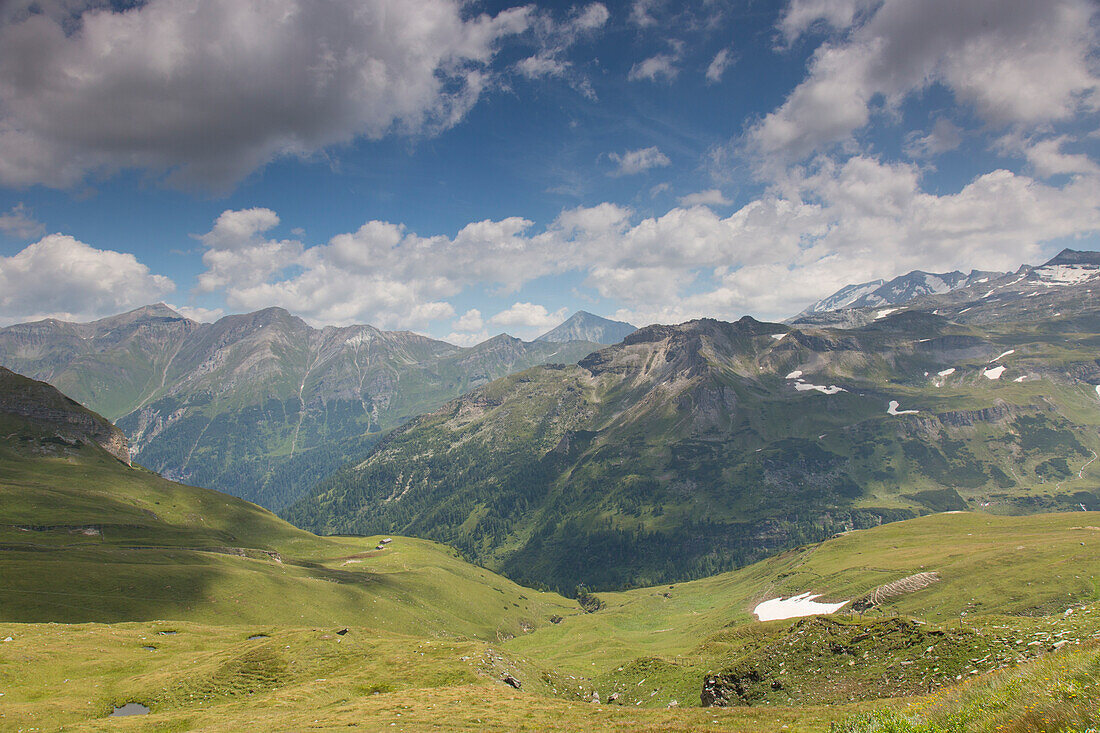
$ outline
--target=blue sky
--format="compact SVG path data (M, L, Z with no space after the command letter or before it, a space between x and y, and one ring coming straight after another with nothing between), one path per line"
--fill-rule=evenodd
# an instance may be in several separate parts
M579 308L641 324L704 316L784 318L846 284L918 270L1008 269L1042 260L1065 245L1095 250L1100 223L1098 13L1089 0L836 0L556 3L365 0L158 0L118 3L101 0L15 0L0 7L0 324L50 317L85 321L161 299L202 320L278 304L316 324L370 323L385 328L407 328L468 345L503 330L530 339Z

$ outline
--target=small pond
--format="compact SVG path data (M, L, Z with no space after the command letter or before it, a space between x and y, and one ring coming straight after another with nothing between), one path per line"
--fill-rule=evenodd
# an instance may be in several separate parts
M118 717L138 715L144 715L150 713L150 708L142 704L131 702L119 707L115 707L109 717Z

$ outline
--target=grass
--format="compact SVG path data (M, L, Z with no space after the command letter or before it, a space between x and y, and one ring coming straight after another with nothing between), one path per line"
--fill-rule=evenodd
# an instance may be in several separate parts
M104 625L0 624L0 638L13 635L0 654L0 729L131 730L334 730L358 725L377 730L479 730L744 731L775 730L826 731L831 723L860 710L856 707L719 710L647 709L592 703L562 689L555 695L536 669L509 659L489 642L429 639L353 627L342 637L335 628L261 628L157 622ZM107 719L112 706L138 701L151 707L151 715L129 719ZM504 685L498 677L505 668L524 681L520 691ZM269 636L249 641L260 630Z
M509 637L548 623L550 617L577 609L576 603L556 595L530 590L458 558L455 550L429 541L399 538L382 551L375 550L380 537L318 537L289 525L256 505L211 491L176 484L144 470L125 467L94 446L42 454L0 447L0 621L111 622L168 618L209 623L336 624L358 624L396 631L419 629L425 632L493 639Z
M378 537L315 537L244 501L177 484L116 462L95 447L62 447L33 436L0 454L0 637L0 707L0 730L320 730L362 726L388 730L695 730L908 731L997 730L996 725L1026 723L1012 730L1059 731L1039 724L1075 725L1095 712L1095 684L1100 615L1094 578L1100 575L1100 515L1086 512L1018 517L965 513L936 515L843 534L824 543L793 550L740 570L686 583L598 594L601 610L586 614L574 601L521 586L464 560L443 544L400 537L377 551ZM833 599L856 599L881 584L924 571L936 571L942 580L862 616L755 623L750 611L761 599L812 591ZM736 692L727 708L698 707L706 679ZM111 708L138 701L153 711L138 719L107 719ZM1059 639L1074 650L1044 654ZM523 682L519 691L501 682L505 674Z
M812 591L835 601L858 598L879 585L921 572L936 571L943 580L919 592L894 598L875 614L898 613L940 622L993 614L1041 615L1100 600L1096 582L1100 571L1100 513L1082 512L1011 517L969 513L933 515L848 533L817 545L796 549L742 569L697 581L597 595L607 606L596 614L569 614L560 625L550 625L509 642L509 647L574 671L591 671L592 665L619 666L641 657L702 659L698 644L726 627L751 621L751 610L760 600Z
M1069 733L1100 728L1100 648L1094 643L1084 648L1053 654L1024 666L999 672L960 686L889 709L855 716L833 726L834 733L953 733L965 731L997 733Z

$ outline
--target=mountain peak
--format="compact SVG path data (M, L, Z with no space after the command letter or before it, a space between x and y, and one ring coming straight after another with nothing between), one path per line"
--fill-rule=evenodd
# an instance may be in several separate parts
M1100 252L1094 251L1081 251L1065 248L1054 257L1045 263L1040 267L1063 265L1089 265L1100 266Z
M563 343L571 341L588 341L605 345L617 343L638 329L628 323L604 318L582 310L575 313L560 325L538 337L536 341Z

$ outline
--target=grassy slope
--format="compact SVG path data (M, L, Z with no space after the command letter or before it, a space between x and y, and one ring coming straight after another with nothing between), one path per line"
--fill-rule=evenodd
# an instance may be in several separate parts
M393 630L418 628L431 632L491 638L548 623L548 618L576 606L559 596L531 591L459 559L452 549L427 541L399 538L386 551L374 551L378 538L320 538L293 527L253 504L214 492L176 484L140 469L128 469L95 447L57 447L10 418L0 421L0 431L22 430L31 440L0 447L0 619L11 621L114 621L163 618L221 623L358 624Z
M332 730L364 725L373 730L438 731L484 730L739 731L779 730L826 731L830 722L859 709L850 707L722 710L642 710L584 703L576 696L553 695L532 668L507 666L525 681L520 691L500 683L498 653L484 642L437 640L367 632L355 627L343 638L331 629L205 626L192 624L16 625L0 623L0 638L13 635L0 654L0 729L37 728L75 730ZM153 708L148 718L106 719L111 706L139 700ZM248 640L248 636L269 633L267 638Z
M994 730L997 723L1028 718L1020 699L1060 701L1062 719L1096 717L1084 702L1097 698L1084 679L1096 670L1096 650L1086 639L1100 635L1100 608L1078 606L1096 600L1098 515L1082 513L1017 518L964 514L939 515L850 534L721 576L673 586L599 595L608 606L593 614L572 613L559 624L505 641L455 637L449 629L406 624L413 637L367 623L350 623L347 636L335 635L338 626L316 619L309 626L271 619L238 625L159 621L104 625L0 624L0 637L13 636L0 650L0 690L5 696L0 728L23 726L92 730L125 728L161 730L335 729L368 722L404 730L779 730L822 731L844 718L853 731L871 730L862 711L878 709L876 721L971 721L958 728L890 728L899 731ZM748 622L748 611L757 599L808 590L843 599L922 568L939 571L944 580L861 620ZM693 709L706 674L739 665L783 675L784 689L757 684L758 704L752 708ZM140 701L154 709L147 719L102 721L111 705ZM871 631L870 638L838 655L830 650L837 627ZM1063 638L1071 639L1069 650L999 672L994 668L1025 659ZM919 627L903 620L873 621L898 609L951 623ZM942 688L936 694L871 703L844 700L925 692L927 679ZM522 691L511 690L498 681L505 671L524 681ZM900 645L884 630L890 623L908 625ZM583 702L595 688L604 703ZM410 568L427 556L408 553ZM617 705L607 703L612 690L621 694ZM1012 616L1039 612L1058 611L1050 616ZM390 560L399 561L402 539ZM977 609L972 598L990 599ZM956 689L954 674L967 681Z
M821 601L854 599L883 584L920 572L937 571L943 580L922 591L890 601L884 609L937 621L958 619L961 613L1026 615L1059 612L1070 606L1100 600L1096 582L1100 569L1100 513L1082 513L1005 517L972 513L940 514L853 532L817 545L790 551L737 571L685 583L597 595L607 606L595 614L569 614L562 623L510 641L507 648L564 669L581 672L627 664L640 657L687 658L709 664L709 656L699 643L727 627L751 621L751 610L760 600L810 591L825 594Z

